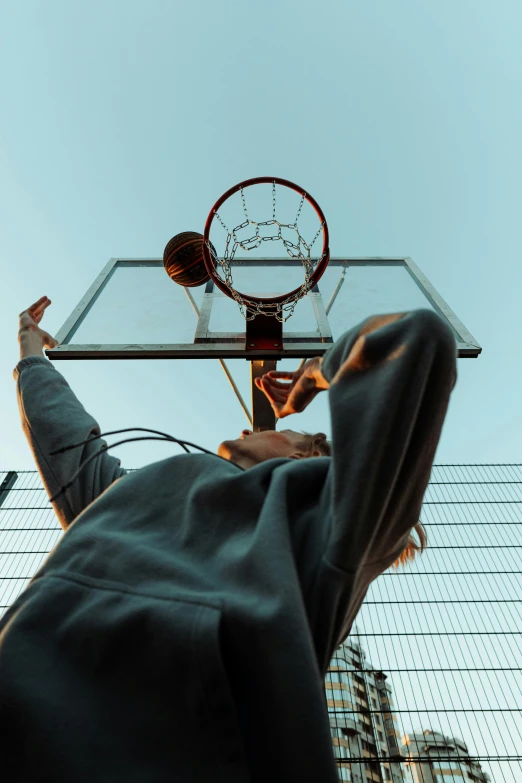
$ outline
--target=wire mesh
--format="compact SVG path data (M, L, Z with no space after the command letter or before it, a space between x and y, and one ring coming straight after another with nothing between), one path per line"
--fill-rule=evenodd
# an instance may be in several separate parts
M334 655L324 683L334 750L341 780L425 783L459 783L464 780L522 783L522 601L521 597L522 507L522 465L434 465L422 510L422 520L428 533L428 550L407 567L383 574L371 585L352 632ZM8 609L63 535L35 470L15 473L0 472L0 616Z

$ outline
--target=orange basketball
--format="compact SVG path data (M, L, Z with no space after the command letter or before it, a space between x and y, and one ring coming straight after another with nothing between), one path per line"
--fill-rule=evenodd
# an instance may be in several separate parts
M175 282L186 287L193 287L201 285L210 280L205 265L203 251L203 235L196 232L186 231L174 236L165 247L163 258L164 266L170 278Z

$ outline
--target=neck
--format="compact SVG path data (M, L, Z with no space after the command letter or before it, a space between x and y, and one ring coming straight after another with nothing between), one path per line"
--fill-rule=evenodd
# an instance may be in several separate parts
M257 461L247 456L241 455L237 455L228 459L244 469L248 469L258 464Z

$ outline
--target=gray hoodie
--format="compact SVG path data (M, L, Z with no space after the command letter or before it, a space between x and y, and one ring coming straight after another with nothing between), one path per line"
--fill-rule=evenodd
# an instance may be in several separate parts
M91 454L100 453L53 504L65 534L0 622L0 753L9 783L257 783L303 781L334 783L338 780L323 682L335 649L346 639L371 582L392 564L405 546L412 527L417 522L456 374L456 342L449 328L432 311L420 310L387 318L368 319L343 335L325 354L321 371L329 382L333 456L296 460L276 457L246 470L215 455L182 452L127 474L115 457L101 451L103 439L54 457L48 453L100 433L96 420L86 412L63 377L45 357L24 358L14 369L22 424L49 496L54 496Z

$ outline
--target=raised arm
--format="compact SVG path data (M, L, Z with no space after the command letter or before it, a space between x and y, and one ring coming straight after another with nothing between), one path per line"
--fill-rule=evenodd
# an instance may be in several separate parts
M320 391L329 389L333 446L329 480L332 500L333 526L325 557L335 566L350 571L365 565L379 572L390 566L406 545L407 536L418 521L451 393L456 381L456 343L450 328L432 310L417 311L371 317L346 333L321 357L311 360L295 373L270 372L256 383L269 399L278 419L302 411Z
M332 427L333 455L331 480L333 496L334 523L326 557L335 566L350 571L366 566L379 572L389 566L406 542L405 538L419 520L423 498L428 484L451 393L456 381L456 343L452 332L439 316L428 309L373 317L346 333L324 356L321 369L330 386L329 392Z
M21 359L14 371L14 377L17 382L17 395L23 430L27 438L42 480L50 497L54 496L73 476L77 469L94 453L99 452L99 458L93 460L80 474L72 486L52 503L61 525L64 529L94 500L118 478L127 472L121 468L119 460L101 451L106 442L102 439L59 455L50 456L50 452L84 440L100 433L98 423L85 410L70 388L66 380L43 355L43 348L54 348L58 342L39 326L46 309L51 303L47 297L43 297L20 315L19 338Z

